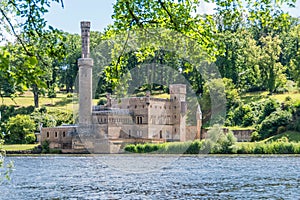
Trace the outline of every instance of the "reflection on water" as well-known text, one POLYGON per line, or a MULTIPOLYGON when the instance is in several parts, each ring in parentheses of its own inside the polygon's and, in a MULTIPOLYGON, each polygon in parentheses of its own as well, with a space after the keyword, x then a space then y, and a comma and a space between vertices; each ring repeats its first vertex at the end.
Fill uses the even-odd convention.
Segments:
POLYGON ((11 182, 0 186, 0 199, 196 199, 255 199, 259 198, 274 199, 293 199, 298 198, 300 183, 300 157, 294 157, 274 156, 268 157, 236 156, 232 157, 222 156, 187 156, 183 157, 155 156, 109 155, 82 157, 67 156, 45 157, 10 157, 5 160, 14 160, 15 167, 11 182), (128 172, 133 166, 135 170, 140 168, 139 173, 128 172), (149 171, 149 165, 154 168, 149 171), (143 172, 142 168, 146 168, 147 170, 143 172))

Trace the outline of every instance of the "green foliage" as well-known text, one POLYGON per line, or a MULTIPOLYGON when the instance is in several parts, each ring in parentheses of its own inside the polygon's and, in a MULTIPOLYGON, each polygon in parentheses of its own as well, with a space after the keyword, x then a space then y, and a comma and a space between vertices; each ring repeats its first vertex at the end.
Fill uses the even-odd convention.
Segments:
POLYGON ((42 144, 41 145, 42 149, 42 153, 50 153, 50 146, 49 148, 50 142, 48 140, 44 140, 42 144))
POLYGON ((278 104, 275 100, 270 99, 266 101, 263 108, 262 113, 259 117, 258 123, 262 122, 262 121, 277 109, 279 105, 278 104))
POLYGON ((30 116, 33 121, 34 119, 35 125, 35 130, 39 130, 40 126, 47 127, 55 127, 57 123, 57 122, 54 116, 51 115, 46 112, 45 108, 41 108, 40 110, 36 109, 30 116))
POLYGON ((210 153, 230 153, 232 152, 232 148, 235 143, 237 140, 231 131, 229 133, 225 134, 221 126, 215 125, 210 129, 209 129, 207 133, 207 138, 204 140, 209 141, 207 144, 212 147, 211 148, 210 153))
POLYGON ((6 125, 6 129, 8 132, 6 136, 5 134, 6 143, 11 144, 25 144, 28 142, 32 143, 33 137, 35 141, 35 136, 33 136, 35 128, 35 124, 33 120, 27 115, 18 115, 14 117, 11 117, 8 121, 6 125), (27 136, 27 141, 26 139, 27 136))
POLYGON ((292 114, 287 111, 283 111, 279 110, 281 111, 276 111, 271 114, 263 120, 260 126, 258 131, 261 136, 262 139, 275 135, 277 132, 278 127, 284 126, 284 127, 288 125, 292 120, 292 114))
POLYGON ((278 102, 272 99, 267 99, 261 101, 255 102, 251 102, 247 104, 245 104, 241 103, 238 107, 234 109, 230 109, 228 112, 226 122, 226 126, 236 126, 247 127, 257 125, 261 123, 264 119, 277 110, 279 106, 278 102))
POLYGON ((62 150, 60 149, 50 149, 49 153, 52 154, 61 154, 62 152, 62 150))
POLYGON ((237 153, 242 154, 299 154, 300 152, 300 143, 288 142, 289 141, 279 140, 278 141, 274 141, 269 143, 260 143, 262 142, 256 143, 249 143, 243 144, 243 143, 237 146, 237 153))
POLYGON ((300 142, 300 132, 290 131, 286 131, 286 132, 272 136, 264 140, 263 141, 263 142, 268 143, 269 143, 279 140, 285 140, 291 142, 300 142))
POLYGON ((255 142, 260 140, 260 136, 258 132, 256 131, 254 131, 251 135, 251 142, 255 142))
POLYGON ((129 144, 125 146, 124 150, 128 152, 135 153, 149 153, 182 154, 217 153, 233 153, 234 149, 233 148, 236 142, 236 138, 234 136, 232 132, 230 132, 225 135, 222 130, 219 126, 215 126, 209 130, 208 134, 209 138, 205 140, 201 141, 197 140, 185 142, 173 142, 158 144, 129 144))
POLYGON ((55 98, 56 97, 56 93, 55 88, 56 90, 56 86, 54 83, 53 85, 49 87, 47 95, 49 98, 55 98))
POLYGON ((97 105, 105 105, 107 102, 107 98, 103 97, 100 97, 98 102, 97 105))

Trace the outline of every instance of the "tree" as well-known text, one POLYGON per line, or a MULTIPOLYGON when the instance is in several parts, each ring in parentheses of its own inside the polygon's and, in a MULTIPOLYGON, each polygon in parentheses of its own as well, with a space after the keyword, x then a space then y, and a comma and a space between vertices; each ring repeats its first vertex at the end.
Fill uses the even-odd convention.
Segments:
POLYGON ((282 33, 282 38, 283 42, 282 43, 283 47, 282 54, 283 52, 282 59, 282 63, 287 66, 287 78, 289 79, 293 79, 300 87, 300 25, 294 25, 296 26, 292 27, 290 31, 283 34, 282 33))
MULTIPOLYGON (((13 88, 18 87, 20 83, 24 86, 25 85, 30 87, 34 94, 34 102, 36 107, 38 107, 38 96, 41 91, 39 88, 45 88, 44 84, 39 84, 47 81, 41 79, 44 77, 53 77, 53 73, 50 75, 46 73, 50 71, 55 72, 55 66, 53 66, 53 60, 58 60, 62 58, 64 54, 62 53, 64 48, 62 41, 61 32, 50 26, 48 28, 43 15, 48 12, 51 2, 61 2, 63 7, 62 0, 56 0, 42 1, 34 0, 30 1, 24 0, 5 0, 0 2, 1 23, 4 25, 0 27, 1 31, 7 31, 9 35, 13 35, 16 39, 14 43, 8 45, 10 54, 9 62, 5 62, 4 56, 2 57, 3 63, 6 64, 6 68, 19 68, 11 71, 20 71, 20 67, 24 71, 32 71, 26 74, 30 77, 24 77, 20 80, 18 76, 14 77, 15 73, 9 73, 13 78, 10 84, 13 88), (13 20, 15 16, 20 18, 20 22, 15 24, 13 20), (23 66, 23 61, 30 63, 23 66), (29 67, 29 69, 24 70, 24 67, 29 67), (21 67, 17 65, 21 63, 21 67), (50 58, 53 58, 52 63, 50 58)), ((25 88, 19 87, 19 91, 25 88)), ((12 94, 16 91, 12 90, 12 94)))
POLYGON ((280 40, 278 36, 274 37, 268 36, 260 38, 260 42, 262 43, 261 51, 260 66, 261 76, 263 80, 263 83, 269 91, 271 93, 273 93, 278 87, 283 86, 286 82, 286 76, 283 74, 285 70, 285 67, 279 62, 279 58, 281 53, 281 49, 280 45, 282 41, 280 40))
POLYGON ((60 62, 59 75, 60 73, 59 80, 59 85, 61 88, 65 86, 67 93, 72 92, 73 92, 76 77, 78 73, 78 66, 77 62, 78 60, 81 56, 81 40, 79 35, 77 34, 70 34, 66 33, 66 37, 65 46, 66 46, 67 52, 65 59, 60 62))

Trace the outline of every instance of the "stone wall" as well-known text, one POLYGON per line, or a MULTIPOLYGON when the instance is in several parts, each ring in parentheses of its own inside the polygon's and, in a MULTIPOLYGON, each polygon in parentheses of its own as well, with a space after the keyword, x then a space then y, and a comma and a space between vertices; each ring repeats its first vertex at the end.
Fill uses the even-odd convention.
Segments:
MULTIPOLYGON (((252 133, 256 130, 250 129, 243 129, 239 130, 231 130, 233 133, 235 137, 236 137, 238 142, 249 142, 251 141, 251 137, 252 133)), ((202 129, 201 132, 201 137, 199 138, 204 139, 207 137, 207 131, 210 129, 202 129)), ((223 128, 223 130, 225 134, 229 132, 229 129, 227 128, 223 128)))

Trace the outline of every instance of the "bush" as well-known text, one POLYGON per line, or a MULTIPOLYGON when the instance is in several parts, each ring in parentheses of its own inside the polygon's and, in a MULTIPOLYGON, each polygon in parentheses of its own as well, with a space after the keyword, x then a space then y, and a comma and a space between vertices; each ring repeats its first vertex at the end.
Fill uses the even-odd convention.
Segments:
POLYGON ((97 104, 98 105, 105 105, 107 102, 107 98, 103 97, 102 97, 100 98, 99 99, 99 100, 97 104))
POLYGON ((159 148, 157 144, 148 144, 150 143, 144 145, 144 152, 147 153, 154 152, 159 150, 159 148))
POLYGON ((137 144, 136 147, 136 152, 139 153, 144 153, 144 149, 145 149, 143 144, 137 144))
POLYGON ((42 145, 41 143, 42 153, 49 153, 50 151, 50 146, 49 148, 50 142, 48 140, 44 140, 46 141, 43 141, 42 145))
POLYGON ((212 148, 210 153, 231 153, 232 151, 233 146, 237 140, 231 131, 225 135, 222 128, 218 125, 214 125, 207 133, 207 139, 205 140, 210 140, 211 142, 209 143, 205 143, 205 145, 212 145, 212 148))
POLYGON ((13 144, 27 144, 27 142, 31 142, 33 137, 30 136, 30 134, 34 134, 35 126, 35 124, 33 120, 27 115, 18 115, 15 117, 11 117, 8 121, 6 125, 6 130, 10 133, 5 136, 6 142, 6 143, 13 144), (28 136, 28 138, 26 141, 26 136, 28 136))
POLYGON ((49 153, 52 154, 61 154, 62 153, 61 149, 50 149, 49 153))
POLYGON ((277 134, 280 134, 286 131, 286 127, 284 126, 279 126, 277 129, 277 134))
POLYGON ((258 124, 260 123, 270 115, 271 115, 271 113, 275 112, 279 106, 278 102, 274 101, 276 100, 270 99, 266 101, 261 115, 259 117, 258 124))
POLYGON ((251 142, 259 141, 260 140, 260 136, 258 132, 256 131, 254 131, 251 135, 251 142))
POLYGON ((201 150, 202 145, 201 141, 197 140, 193 141, 186 151, 185 153, 188 154, 199 154, 200 152, 200 148, 201 150))
POLYGON ((36 137, 34 133, 30 133, 26 135, 25 138, 25 143, 28 144, 34 144, 36 141, 36 137))
POLYGON ((270 115, 264 120, 262 122, 260 126, 258 131, 262 139, 275 135, 277 132, 278 127, 282 126, 284 127, 290 123, 292 119, 292 114, 287 111, 280 111, 282 110, 274 112, 270 115))

